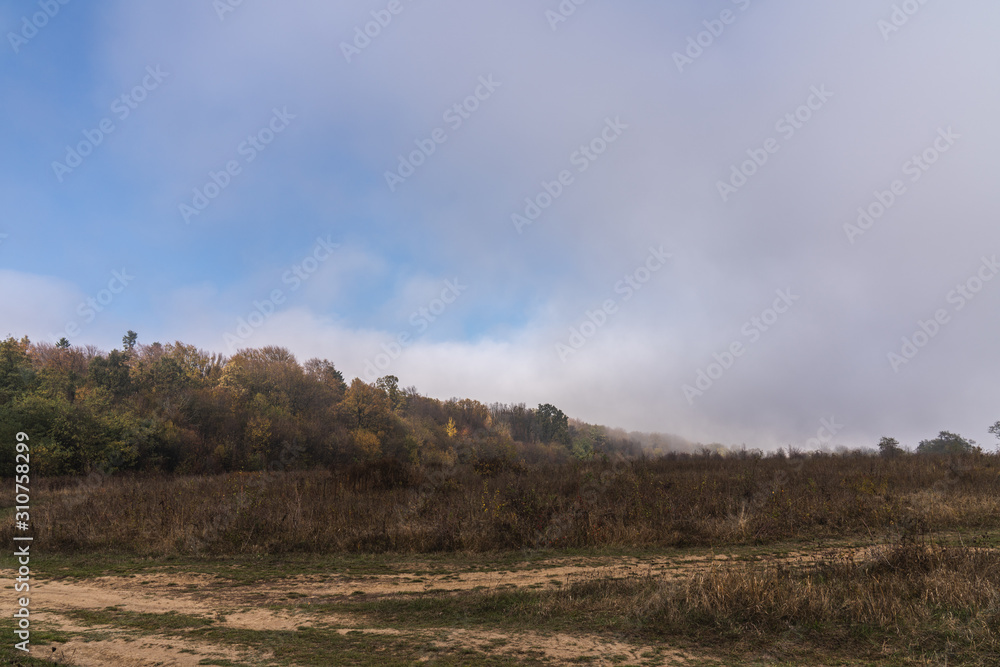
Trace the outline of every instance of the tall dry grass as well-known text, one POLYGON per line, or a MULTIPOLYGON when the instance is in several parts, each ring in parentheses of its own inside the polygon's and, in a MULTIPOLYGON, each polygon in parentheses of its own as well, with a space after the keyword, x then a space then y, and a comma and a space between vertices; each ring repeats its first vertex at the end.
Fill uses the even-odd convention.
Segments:
MULTIPOLYGON (((112 551, 139 554, 330 552, 425 552, 459 550, 488 551, 544 547, 643 547, 760 544, 793 538, 858 535, 895 536, 947 529, 995 529, 1000 523, 1000 467, 997 456, 969 455, 952 457, 910 456, 888 459, 869 456, 735 457, 677 455, 663 459, 525 466, 501 462, 433 469, 407 467, 391 462, 307 472, 243 473, 196 477, 109 477, 43 479, 35 482, 33 520, 38 548, 51 552, 112 551)), ((12 526, 0 528, 0 539, 9 539, 12 526)))
MULTIPOLYGON (((678 580, 642 574, 616 579, 598 575, 539 598, 538 604, 518 611, 524 616, 565 617, 585 615, 607 619, 622 633, 650 638, 685 638, 700 645, 726 648, 744 657, 755 654, 766 663, 801 664, 810 655, 822 657, 821 665, 833 657, 882 661, 892 658, 891 664, 1000 664, 1000 552, 964 547, 944 547, 905 542, 871 552, 867 559, 835 558, 799 566, 765 562, 731 562, 708 566, 678 580)), ((485 592, 477 606, 488 607, 491 595, 485 592)))

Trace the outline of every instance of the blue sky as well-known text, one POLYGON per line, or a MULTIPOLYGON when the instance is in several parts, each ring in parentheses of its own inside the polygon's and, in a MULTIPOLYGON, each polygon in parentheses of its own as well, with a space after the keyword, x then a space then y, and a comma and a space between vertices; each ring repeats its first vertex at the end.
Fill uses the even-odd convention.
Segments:
POLYGON ((3 34, 0 185, 6 206, 0 225, 0 333, 46 340, 76 324, 73 344, 115 348, 128 328, 144 342, 182 340, 219 353, 270 344, 288 346, 299 358, 328 357, 351 378, 373 367, 433 396, 555 404, 575 417, 625 428, 671 432, 697 440, 765 446, 807 443, 831 416, 842 426, 821 444, 873 445, 884 434, 910 444, 948 428, 987 443, 986 428, 1000 417, 995 334, 1000 314, 1000 281, 983 280, 1000 248, 995 189, 1000 132, 997 128, 998 7, 984 0, 953 2, 635 2, 564 1, 282 3, 213 1, 86 4, 42 1, 0 3, 3 34), (92 151, 71 172, 56 165, 81 144, 92 151), (197 216, 183 214, 207 188, 214 196, 197 216), (853 229, 862 210, 882 207, 867 229, 853 229), (955 296, 957 286, 975 287, 973 299, 955 296), (416 151, 412 176, 398 164, 416 151), (407 175, 389 188, 386 172, 407 175))

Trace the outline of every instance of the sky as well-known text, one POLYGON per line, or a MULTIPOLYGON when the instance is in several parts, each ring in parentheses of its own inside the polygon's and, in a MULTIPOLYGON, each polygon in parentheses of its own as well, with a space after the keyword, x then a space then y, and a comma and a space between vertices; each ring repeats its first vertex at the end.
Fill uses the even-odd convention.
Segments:
POLYGON ((989 0, 900 1, 626 0, 357 0, 349 2, 235 0, 125 1, 38 0, 0 3, 0 78, 4 99, 0 115, 0 334, 114 349, 131 328, 142 343, 183 341, 216 353, 279 344, 300 359, 328 358, 349 378, 391 375, 428 396, 553 405, 586 422, 748 447, 874 446, 883 435, 910 447, 947 429, 993 447, 987 428, 1000 418, 1000 264, 1000 202, 995 195, 1000 156, 999 5, 989 0))

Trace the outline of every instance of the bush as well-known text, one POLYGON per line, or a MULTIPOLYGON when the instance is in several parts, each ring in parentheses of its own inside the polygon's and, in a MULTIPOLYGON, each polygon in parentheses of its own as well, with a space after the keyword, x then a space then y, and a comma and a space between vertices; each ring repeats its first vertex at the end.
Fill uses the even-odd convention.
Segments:
POLYGON ((968 440, 959 435, 945 431, 941 431, 936 439, 921 441, 917 448, 917 452, 923 454, 949 454, 980 453, 981 449, 972 440, 968 440))
POLYGON ((894 438, 888 437, 882 437, 878 445, 880 455, 887 458, 892 458, 905 453, 905 451, 899 446, 899 442, 894 438))

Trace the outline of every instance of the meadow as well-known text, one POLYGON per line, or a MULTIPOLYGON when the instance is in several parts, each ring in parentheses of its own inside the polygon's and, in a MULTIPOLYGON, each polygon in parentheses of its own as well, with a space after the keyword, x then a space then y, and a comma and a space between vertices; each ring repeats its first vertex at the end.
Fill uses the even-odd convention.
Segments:
POLYGON ((342 664, 621 664, 995 664, 1000 658, 1000 552, 996 551, 1000 504, 1000 457, 984 454, 878 456, 870 453, 782 453, 734 452, 529 464, 503 457, 447 466, 408 465, 389 459, 319 469, 192 476, 148 475, 48 478, 36 482, 36 537, 39 615, 48 631, 48 659, 67 664, 112 664, 138 641, 151 651, 148 664, 313 665, 342 664))

